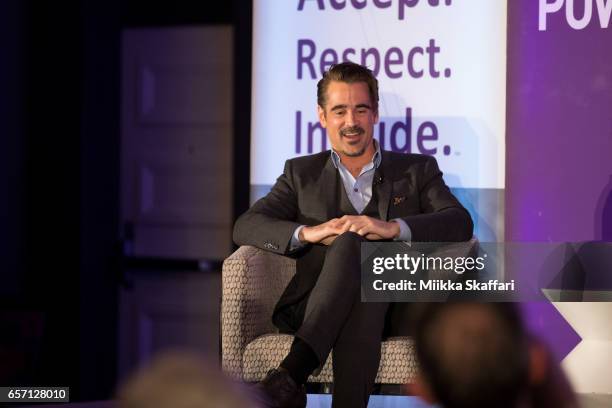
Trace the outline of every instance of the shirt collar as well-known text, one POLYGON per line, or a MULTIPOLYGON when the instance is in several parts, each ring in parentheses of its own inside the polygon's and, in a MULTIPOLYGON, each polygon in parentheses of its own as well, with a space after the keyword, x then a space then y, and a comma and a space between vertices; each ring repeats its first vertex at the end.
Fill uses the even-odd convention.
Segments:
MULTIPOLYGON (((381 149, 380 151, 380 146, 376 139, 372 139, 375 146, 375 152, 372 159, 371 163, 375 164, 374 165, 374 169, 379 167, 382 160, 381 149)), ((341 162, 339 154, 332 148, 331 150, 331 154, 332 162, 335 168, 339 168, 338 167, 341 162)))

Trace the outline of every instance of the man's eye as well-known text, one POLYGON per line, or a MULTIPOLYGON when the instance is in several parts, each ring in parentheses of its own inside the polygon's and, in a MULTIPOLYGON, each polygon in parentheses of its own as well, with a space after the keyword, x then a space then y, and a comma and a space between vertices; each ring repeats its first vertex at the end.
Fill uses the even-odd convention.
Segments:
POLYGON ((358 109, 357 112, 359 114, 365 114, 367 111, 368 110, 364 108, 362 109, 358 109))
POLYGON ((336 116, 341 116, 345 114, 345 111, 335 111, 336 116))

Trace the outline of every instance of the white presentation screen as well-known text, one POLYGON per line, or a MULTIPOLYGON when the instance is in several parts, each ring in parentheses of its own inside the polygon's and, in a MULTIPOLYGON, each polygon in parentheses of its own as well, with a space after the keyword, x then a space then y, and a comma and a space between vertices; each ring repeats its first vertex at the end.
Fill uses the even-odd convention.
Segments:
POLYGON ((380 95, 380 122, 375 128, 375 135, 383 149, 432 155, 437 158, 447 183, 472 213, 480 239, 500 240, 503 236, 503 200, 505 157, 506 17, 506 0, 282 0, 255 0, 253 14, 252 126, 251 145, 251 199, 255 200, 265 194, 281 173, 286 159, 330 149, 324 131, 318 124, 316 105, 316 85, 322 74, 331 64, 347 60, 365 65, 374 71, 379 81, 380 95))

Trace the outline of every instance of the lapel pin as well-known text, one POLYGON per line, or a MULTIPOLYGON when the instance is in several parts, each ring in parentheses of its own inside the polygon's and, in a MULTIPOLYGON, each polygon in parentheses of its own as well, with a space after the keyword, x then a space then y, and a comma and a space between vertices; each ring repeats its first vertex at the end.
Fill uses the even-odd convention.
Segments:
POLYGON ((400 196, 396 197, 393 197, 393 206, 398 205, 404 201, 405 201, 406 197, 404 196, 400 196))

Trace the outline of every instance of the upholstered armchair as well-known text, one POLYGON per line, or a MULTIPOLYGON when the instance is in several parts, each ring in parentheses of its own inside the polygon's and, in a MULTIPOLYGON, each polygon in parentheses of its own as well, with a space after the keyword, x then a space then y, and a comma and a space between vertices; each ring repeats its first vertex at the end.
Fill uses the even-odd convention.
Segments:
MULTIPOLYGON (((222 367, 224 372, 235 378, 250 382, 255 382, 263 379, 269 369, 277 367, 288 352, 294 336, 279 333, 272 323, 271 318, 274 306, 291 278, 295 273, 295 263, 293 259, 275 254, 249 246, 242 246, 224 261, 222 272, 221 338, 222 367)), ((381 360, 376 380, 376 384, 405 384, 413 381, 417 368, 411 337, 391 337, 382 343, 381 360)), ((333 383, 332 366, 331 354, 320 373, 309 378, 309 382, 326 383, 333 383)), ((461 252, 465 254, 474 247, 477 240, 473 239, 461 246, 461 252)))

